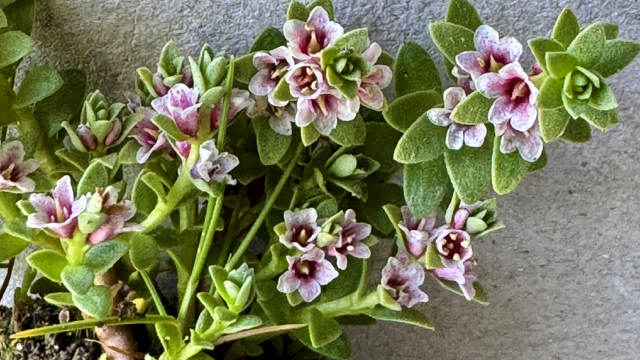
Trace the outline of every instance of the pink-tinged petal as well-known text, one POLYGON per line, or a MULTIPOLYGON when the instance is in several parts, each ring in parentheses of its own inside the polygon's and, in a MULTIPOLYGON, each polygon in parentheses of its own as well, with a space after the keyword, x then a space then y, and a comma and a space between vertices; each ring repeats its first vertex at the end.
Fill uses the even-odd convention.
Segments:
MULTIPOLYGON (((321 47, 321 50, 328 48, 334 44, 344 33, 342 26, 330 20, 327 12, 322 6, 316 6, 310 13, 307 23, 307 28, 311 29, 315 29, 317 39, 321 47)), ((319 52, 311 54, 312 55, 320 54, 319 52)))
POLYGON ((253 77, 250 82, 249 87, 249 91, 254 94, 260 96, 266 96, 272 92, 275 88, 277 84, 276 80, 271 77, 271 69, 263 69, 257 73, 253 77))
POLYGON ((57 181, 56 186, 53 190, 52 193, 53 198, 58 200, 60 206, 67 208, 71 208, 74 204, 74 193, 73 188, 71 184, 71 177, 67 175, 57 181))
POLYGON ((88 238, 88 242, 94 245, 96 245, 109 240, 115 238, 117 235, 115 227, 108 225, 104 224, 97 230, 90 234, 88 238))
POLYGON ((298 127, 303 127, 307 126, 315 121, 317 116, 314 109, 313 100, 305 99, 298 99, 297 104, 297 108, 298 108, 295 119, 295 122, 298 127))
POLYGON ((331 133, 331 131, 337 127, 338 120, 337 119, 337 115, 333 113, 327 114, 319 114, 314 123, 316 128, 320 134, 327 136, 331 133))
POLYGON ((465 283, 461 283, 459 284, 460 288, 463 293, 463 294, 468 301, 470 301, 474 299, 476 292, 472 282, 470 281, 466 281, 465 283))
POLYGON ((510 78, 506 78, 501 75, 503 74, 493 73, 487 73, 478 77, 475 81, 475 85, 477 90, 484 96, 488 98, 497 98, 506 95, 511 95, 507 93, 511 90, 510 78))
POLYGON ((270 53, 275 59, 280 61, 284 60, 288 65, 289 67, 294 65, 295 63, 291 52, 288 47, 284 46, 280 46, 280 47, 274 49, 270 51, 270 53))
POLYGON ((27 227, 31 228, 40 229, 46 228, 49 223, 52 220, 44 213, 39 213, 33 213, 29 215, 26 223, 27 227))
POLYGON ((502 136, 500 146, 500 150, 501 152, 506 154, 514 152, 516 150, 519 143, 519 139, 510 132, 505 132, 502 136))
POLYGON ((276 107, 284 107, 288 105, 289 103, 288 101, 278 100, 274 98, 274 94, 272 91, 267 97, 269 105, 270 104, 276 107))
POLYGON ((482 25, 476 29, 474 36, 474 40, 475 46, 478 51, 483 54, 489 54, 493 52, 495 46, 500 40, 498 32, 490 26, 486 25, 482 25))
POLYGON ((0 164, 7 164, 20 163, 23 161, 25 153, 24 151, 23 144, 19 141, 13 141, 2 145, 0 152, 0 164))
POLYGON ((523 46, 515 37, 508 36, 501 39, 494 47, 492 56, 493 55, 494 59, 505 65, 507 64, 514 63, 518 61, 523 51, 523 46))
POLYGON ((23 176, 15 182, 15 186, 21 191, 26 193, 33 192, 35 189, 35 182, 31 179, 25 176, 23 176))
POLYGON ((415 289, 410 289, 408 293, 409 295, 409 300, 407 301, 403 299, 403 304, 399 301, 400 304, 410 308, 420 303, 423 303, 428 302, 429 299, 427 294, 417 288, 413 288, 415 289))
POLYGON ((464 142, 464 131, 460 129, 453 123, 449 128, 447 132, 446 142, 446 146, 450 149, 455 150, 459 150, 462 146, 464 142))
POLYGON ((482 75, 486 73, 483 55, 479 52, 475 51, 466 51, 461 53, 456 56, 456 62, 457 66, 465 72, 471 75, 472 78, 475 79, 482 75))
POLYGON ((518 147, 520 154, 525 161, 531 162, 535 162, 541 156, 543 149, 543 142, 541 138, 535 135, 531 135, 521 141, 518 147))
POLYGON ((465 131, 464 136, 464 140, 466 145, 472 147, 480 147, 484 142, 487 133, 487 129, 484 123, 469 127, 465 131))
POLYGON ((450 118, 451 111, 443 108, 432 108, 427 111, 427 116, 432 123, 439 126, 448 126, 453 122, 450 118))
POLYGON ((158 137, 154 145, 150 147, 148 145, 144 144, 141 146, 136 155, 136 161, 140 164, 144 164, 150 157, 155 151, 165 148, 168 143, 165 133, 161 133, 158 137))
POLYGON ((446 89, 443 95, 445 109, 451 111, 462 101, 466 98, 466 94, 463 88, 457 87, 451 87, 446 89))
POLYGON ((299 20, 289 20, 284 23, 283 29, 283 33, 285 37, 288 42, 289 47, 294 57, 301 59, 306 59, 310 56, 303 52, 303 49, 306 49, 307 44, 309 35, 305 23, 299 20))
MULTIPOLYGON (((436 269, 432 272, 438 277, 446 280, 453 281, 460 284, 465 282, 464 271, 457 266, 456 267, 444 268, 436 269)), ((461 264, 460 262, 460 266, 464 266, 461 264)))
POLYGON ((264 70, 268 70, 271 66, 276 64, 278 62, 277 61, 272 55, 268 53, 263 51, 259 51, 254 54, 253 59, 253 63, 256 69, 260 70, 260 71, 264 70))
MULTIPOLYGON (((318 262, 316 271, 315 276, 315 280, 321 285, 326 285, 332 281, 340 275, 334 268, 332 264, 327 260, 323 260, 318 262)), ((321 250, 315 249, 319 251, 321 250)))
POLYGON ((372 84, 368 84, 363 82, 358 90, 358 94, 362 103, 369 107, 373 109, 378 110, 384 107, 385 102, 385 98, 383 93, 381 89, 378 85, 372 84))
POLYGON ((305 302, 310 302, 319 296, 321 292, 321 288, 319 284, 315 281, 311 280, 302 280, 298 290, 301 296, 305 302))
POLYGON ((383 65, 375 65, 377 70, 372 76, 372 80, 377 82, 379 87, 383 89, 390 85, 393 78, 393 73, 390 67, 383 65))
POLYGON ((87 205, 88 201, 87 197, 85 195, 81 195, 78 200, 74 201, 71 210, 70 218, 74 218, 76 217, 85 210, 87 205))
POLYGON ((21 164, 20 169, 20 175, 22 176, 26 176, 36 171, 40 166, 40 164, 38 160, 34 159, 28 159, 21 164))
MULTIPOLYGON (((39 213, 47 214, 51 215, 56 213, 56 209, 54 199, 50 197, 43 194, 31 194, 29 198, 30 203, 34 206, 35 210, 39 213)), ((49 218, 46 222, 50 222, 49 218)))
POLYGON ((526 102, 518 105, 513 109, 510 124, 515 130, 522 132, 529 130, 533 125, 537 118, 537 111, 536 106, 528 102, 526 102))
POLYGON ((362 259, 366 259, 370 258, 371 254, 371 251, 369 247, 363 243, 359 242, 352 246, 354 246, 354 250, 350 251, 349 254, 354 257, 362 259))
MULTIPOLYGON (((528 76, 522 67, 519 63, 509 63, 499 70, 499 73, 502 78, 506 80, 510 80, 519 79, 524 81, 528 80, 528 76)), ((536 86, 529 86, 532 87, 536 86)))
POLYGON ((418 257, 423 255, 429 243, 429 237, 427 232, 415 230, 410 230, 407 240, 407 249, 413 256, 418 257))
POLYGON ((370 44, 369 48, 362 53, 362 57, 366 60, 371 64, 375 64, 382 53, 382 49, 378 43, 375 42, 370 44))
POLYGON ((454 229, 458 229, 461 230, 465 228, 466 222, 469 216, 469 212, 465 209, 459 209, 455 214, 451 225, 452 225, 454 229))
POLYGON ((168 97, 164 96, 152 100, 151 105, 154 110, 159 113, 168 116, 172 115, 171 114, 168 109, 168 97))
POLYGON ((509 97, 500 97, 495 100, 490 109, 489 114, 489 121, 495 125, 502 124, 511 119, 514 105, 509 97))
POLYGON ((295 291, 299 288, 301 284, 301 280, 296 276, 295 271, 291 270, 288 270, 280 276, 277 286, 278 291, 285 293, 291 293, 295 291))

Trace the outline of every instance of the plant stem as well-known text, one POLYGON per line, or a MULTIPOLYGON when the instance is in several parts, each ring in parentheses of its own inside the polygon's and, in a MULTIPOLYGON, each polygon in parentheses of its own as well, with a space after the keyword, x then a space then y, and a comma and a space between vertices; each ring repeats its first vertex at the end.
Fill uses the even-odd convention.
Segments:
POLYGON ((226 80, 225 84, 226 88, 225 93, 225 97, 218 130, 217 148, 218 148, 220 152, 224 152, 224 145, 226 137, 229 110, 232 98, 233 85, 235 65, 235 59, 233 55, 231 55, 229 61, 226 80))
POLYGON ((11 258, 13 259, 10 259, 8 264, 5 277, 1 288, 0 289, 0 301, 1 301, 8 287, 11 277, 15 261, 15 258, 11 258))
POLYGON ((228 271, 232 270, 240 259, 257 233, 276 200, 290 176, 305 146, 300 142, 293 157, 290 161, 283 175, 273 191, 269 196, 261 212, 251 228, 230 260, 226 264, 225 269, 228 271))
POLYGON ((190 170, 196 163, 199 157, 199 144, 193 143, 191 149, 189 156, 178 178, 167 195, 165 202, 159 202, 154 209, 149 215, 141 224, 144 229, 141 233, 149 233, 162 223, 173 211, 178 203, 182 200, 184 196, 192 187, 192 182, 190 178, 190 170))
MULTIPOLYGON (((225 237, 219 258, 217 264, 221 266, 225 263, 228 258, 228 255, 231 243, 234 237, 235 230, 246 194, 247 194, 247 187, 242 187, 238 196, 239 199, 234 208, 228 229, 226 231, 225 237)), ((215 287, 212 285, 211 290, 215 287)))
POLYGON ((214 346, 218 346, 225 343, 237 340, 254 336, 261 335, 273 332, 280 332, 298 329, 307 326, 307 324, 288 324, 284 325, 281 325, 266 327, 259 328, 245 331, 233 334, 220 337, 216 340, 212 342, 214 346))
POLYGON ((358 292, 353 293, 341 298, 325 303, 319 304, 316 308, 324 314, 331 317, 335 317, 343 315, 351 315, 358 314, 360 310, 369 309, 379 304, 378 294, 375 290, 363 297, 358 297, 358 292))
POLYGON ((22 331, 10 336, 11 339, 17 339, 69 332, 86 329, 90 329, 99 326, 119 326, 141 324, 175 323, 175 318, 165 315, 148 315, 144 317, 127 319, 123 320, 116 316, 99 319, 93 319, 77 321, 65 324, 61 324, 22 331))
POLYGON ((138 270, 151 294, 153 300, 160 315, 167 315, 159 295, 156 290, 155 286, 149 276, 145 270, 138 270))

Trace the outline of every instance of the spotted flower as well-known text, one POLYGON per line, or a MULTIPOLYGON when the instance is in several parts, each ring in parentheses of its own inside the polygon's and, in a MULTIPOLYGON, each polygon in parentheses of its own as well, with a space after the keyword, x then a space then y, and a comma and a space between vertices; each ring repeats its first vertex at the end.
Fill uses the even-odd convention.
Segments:
POLYGON ((330 90, 314 99, 309 99, 299 98, 297 104, 297 111, 295 121, 297 126, 302 127, 308 126, 312 124, 322 135, 329 135, 333 129, 337 128, 338 119, 345 121, 349 121, 355 119, 358 110, 356 102, 351 101, 335 90, 330 90))
POLYGON ((469 260, 473 254, 470 243, 471 239, 470 235, 465 231, 461 221, 455 221, 450 225, 445 225, 437 229, 434 235, 436 247, 440 255, 442 262, 445 267, 451 267, 456 266, 457 263, 469 260))
POLYGON ((456 63, 459 68, 470 75, 474 81, 480 76, 489 72, 497 72, 501 67, 518 61, 522 53, 522 45, 514 37, 506 37, 500 38, 498 32, 491 27, 486 25, 481 25, 475 32, 474 40, 476 49, 475 51, 466 51, 461 53, 456 56, 456 63))
POLYGON ((163 96, 152 101, 151 104, 155 111, 172 119, 180 131, 186 135, 196 138, 199 128, 199 118, 198 111, 201 105, 197 103, 199 94, 197 89, 190 88, 180 82, 174 86, 163 96))
POLYGON ((466 96, 465 90, 459 87, 452 87, 444 91, 444 108, 434 108, 427 111, 427 116, 432 123, 439 126, 449 126, 445 142, 448 148, 454 150, 459 150, 465 144, 471 147, 481 147, 488 132, 484 124, 472 125, 463 125, 454 122, 450 117, 453 110, 466 96))
POLYGON ((252 118, 267 117, 269 118, 269 124, 273 130, 282 135, 288 136, 292 135, 292 123, 295 122, 295 118, 297 109, 294 103, 287 103, 283 106, 273 106, 268 100, 266 96, 257 96, 254 105, 250 107, 247 111, 248 116, 252 118))
POLYGON ((118 202, 118 192, 114 187, 110 186, 103 190, 99 188, 91 201, 92 203, 94 197, 99 199, 101 206, 101 213, 106 214, 106 219, 102 225, 88 236, 88 241, 94 245, 106 241, 113 239, 119 235, 126 232, 142 231, 143 229, 140 225, 127 223, 136 213, 136 207, 134 203, 128 200, 118 202))
POLYGON ((330 262, 324 259, 325 255, 323 251, 317 248, 310 250, 310 251, 297 256, 287 256, 287 260, 289 265, 287 271, 281 275, 278 281, 277 288, 280 292, 287 293, 292 293, 298 291, 304 301, 311 302, 321 294, 321 286, 326 285, 336 278, 339 275, 330 262))
POLYGON ((544 145, 538 123, 536 120, 531 128, 525 131, 519 131, 511 126, 510 121, 495 125, 496 135, 501 136, 500 150, 504 153, 509 153, 513 152, 517 149, 524 160, 530 162, 535 162, 541 156, 544 145))
POLYGON ((191 175, 193 179, 199 179, 210 184, 226 182, 226 184, 232 185, 236 185, 236 180, 232 178, 229 172, 239 165, 239 160, 236 156, 226 152, 220 153, 213 140, 208 140, 201 145, 200 150, 200 158, 196 164, 191 170, 191 175))
POLYGON ((371 255, 371 251, 367 245, 361 241, 365 239, 371 234, 371 225, 364 223, 360 223, 356 222, 356 215, 354 211, 350 209, 344 213, 344 220, 339 226, 339 231, 336 235, 336 239, 326 247, 327 254, 336 257, 337 261, 337 265, 339 269, 343 270, 347 269, 348 255, 362 259, 368 259, 371 255))
POLYGON ((412 263, 405 252, 398 252, 395 257, 391 257, 382 271, 382 276, 381 285, 399 304, 410 308, 421 302, 428 302, 428 295, 418 288, 423 284, 425 277, 424 269, 417 263, 412 263))
POLYGON ((279 82, 287 73, 290 68, 294 65, 294 61, 290 51, 287 47, 282 46, 267 52, 260 51, 256 53, 253 58, 253 64, 258 70, 258 74, 254 75, 250 82, 249 87, 250 92, 258 96, 266 96, 270 104, 277 106, 284 106, 287 102, 274 99, 273 94, 279 82))
POLYGON ((408 252, 415 257, 419 257, 423 255, 429 243, 431 242, 436 220, 435 216, 430 216, 418 219, 414 216, 408 206, 402 206, 401 211, 404 219, 398 225, 401 230, 405 233, 407 242, 406 245, 408 252))
POLYGON ((317 5, 311 12, 306 22, 298 20, 288 20, 284 25, 283 32, 294 57, 301 60, 312 58, 318 58, 323 50, 330 47, 341 37, 344 32, 342 26, 330 20, 327 11, 323 8, 317 5))
POLYGON ((285 78, 290 87, 291 95, 299 99, 315 99, 327 90, 328 86, 325 80, 324 74, 319 64, 311 62, 304 62, 293 66, 287 74, 285 78))
POLYGON ((458 283, 463 294, 468 301, 473 300, 476 292, 473 286, 473 282, 477 279, 472 269, 473 263, 472 259, 465 262, 457 262, 454 266, 433 270, 433 273, 440 278, 458 283))
POLYGON ((47 228, 62 238, 68 239, 72 237, 77 227, 77 217, 83 212, 87 205, 87 199, 83 194, 76 201, 70 176, 65 176, 57 182, 55 189, 53 189, 51 197, 43 194, 31 194, 29 200, 35 209, 35 213, 30 214, 26 223, 28 227, 39 229, 47 228))
POLYGON ((316 210, 312 208, 308 209, 304 209, 297 212, 285 211, 284 216, 286 232, 279 237, 279 241, 284 244, 287 248, 296 248, 301 251, 306 252, 312 250, 315 246, 317 236, 320 230, 317 225, 318 216, 316 210))
POLYGON ((33 180, 27 176, 38 169, 39 165, 38 161, 34 159, 24 160, 25 153, 23 145, 20 141, 10 141, 2 144, 0 148, 0 192, 7 191, 34 192, 35 188, 35 184, 33 180))
POLYGON ((358 90, 358 96, 361 102, 367 106, 375 110, 379 110, 383 108, 385 104, 385 98, 382 89, 383 89, 390 85, 393 74, 391 69, 385 65, 375 65, 383 51, 378 43, 372 43, 370 46, 362 55, 371 65, 373 69, 372 73, 362 78, 358 90))

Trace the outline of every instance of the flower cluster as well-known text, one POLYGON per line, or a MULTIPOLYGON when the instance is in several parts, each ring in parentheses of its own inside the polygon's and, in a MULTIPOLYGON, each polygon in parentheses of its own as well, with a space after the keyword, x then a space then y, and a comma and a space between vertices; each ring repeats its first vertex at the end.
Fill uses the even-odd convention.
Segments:
POLYGON ((279 233, 279 241, 290 249, 295 249, 295 255, 287 256, 288 270, 279 279, 277 289, 284 293, 294 293, 297 289, 305 302, 310 302, 320 295, 322 285, 326 285, 339 276, 332 263, 325 259, 326 255, 335 257, 337 266, 340 270, 347 270, 348 256, 366 260, 372 255, 369 247, 363 242, 371 235, 371 225, 357 222, 355 212, 350 209, 345 212, 341 212, 326 220, 319 226, 318 221, 318 214, 314 208, 300 210, 296 212, 286 211, 284 215, 285 222, 275 228, 279 233))
MULTIPOLYGON (((501 137, 500 150, 504 153, 510 153, 518 149, 523 159, 529 162, 535 162, 541 155, 543 147, 537 116, 537 102, 538 90, 520 64, 519 59, 523 50, 522 45, 513 37, 500 38, 498 33, 488 25, 481 25, 475 32, 475 50, 462 52, 456 56, 456 66, 451 73, 457 78, 458 87, 448 88, 444 94, 444 108, 436 108, 428 111, 428 118, 436 125, 449 127, 446 144, 449 149, 458 150, 465 144, 471 147, 478 147, 483 144, 487 131, 485 124, 467 125, 456 123, 450 117, 455 108, 473 91, 477 91, 487 98, 495 99, 488 115, 488 121, 494 125, 496 134, 501 137)), ((540 73, 534 69, 533 75, 540 73)))
POLYGON ((342 26, 332 21, 324 8, 319 6, 312 9, 306 22, 293 19, 286 21, 283 32, 289 46, 282 46, 267 52, 261 51, 256 53, 253 58, 254 65, 258 71, 250 81, 249 89, 257 98, 257 108, 251 111, 252 117, 269 116, 271 127, 277 132, 284 135, 292 135, 292 121, 299 127, 314 126, 322 135, 327 135, 338 125, 338 120, 349 121, 355 118, 361 103, 375 110, 381 110, 386 106, 386 102, 382 89, 391 84, 392 72, 388 66, 377 64, 382 51, 379 45, 375 43, 368 45, 368 38, 356 30, 345 34, 342 26), (358 37, 361 44, 356 47, 350 47, 348 39, 358 37))

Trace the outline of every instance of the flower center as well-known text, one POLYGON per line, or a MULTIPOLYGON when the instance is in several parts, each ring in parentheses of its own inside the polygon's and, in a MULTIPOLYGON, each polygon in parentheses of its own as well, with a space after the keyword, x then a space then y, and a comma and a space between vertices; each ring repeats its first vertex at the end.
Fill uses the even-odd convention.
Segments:
POLYGON ((302 278, 313 278, 317 269, 317 266, 315 262, 308 261, 304 260, 299 260, 294 267, 295 272, 297 277, 302 278))
POLYGON ((7 168, 1 171, 0 172, 0 177, 1 175, 4 179, 13 181, 17 181, 19 173, 18 168, 15 163, 11 163, 7 168))
POLYGON ((311 67, 304 67, 306 68, 301 68, 296 71, 296 82, 299 88, 300 88, 300 92, 304 95, 310 95, 318 89, 318 81, 317 77, 315 73, 311 67))
POLYGON ((274 79, 279 79, 288 71, 289 67, 288 63, 285 61, 280 61, 275 67, 271 74, 271 78, 274 79))
POLYGON ((56 214, 51 216, 51 219, 53 222, 62 223, 68 219, 70 213, 68 209, 60 204, 59 199, 55 198, 54 197, 54 201, 56 210, 56 214))
POLYGON ((529 93, 529 89, 527 85, 524 81, 521 81, 515 85, 512 90, 511 99, 514 100, 521 98, 527 97, 529 93))
POLYGON ((457 233, 453 232, 446 236, 443 240, 441 253, 447 258, 456 261, 460 261, 464 252, 469 248, 470 244, 468 240, 465 240, 463 236, 457 233))
POLYGON ((310 38, 308 46, 308 50, 309 54, 314 54, 322 50, 322 46, 318 40, 315 28, 309 28, 307 29, 311 30, 310 38))

